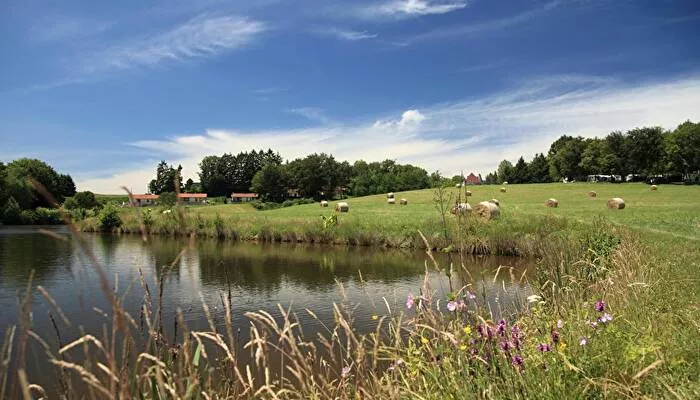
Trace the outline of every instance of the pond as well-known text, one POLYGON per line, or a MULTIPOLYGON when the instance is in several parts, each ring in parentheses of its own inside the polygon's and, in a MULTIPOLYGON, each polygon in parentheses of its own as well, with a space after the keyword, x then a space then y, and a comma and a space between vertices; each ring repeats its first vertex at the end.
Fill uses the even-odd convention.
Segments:
MULTIPOLYGON (((322 323, 333 324, 333 303, 344 303, 353 311, 355 328, 361 332, 372 331, 376 327, 371 315, 388 315, 387 304, 393 312, 404 310, 407 293, 418 294, 424 282, 426 265, 431 272, 429 278, 430 286, 438 299, 450 291, 450 284, 444 273, 437 272, 423 251, 393 251, 355 247, 334 247, 250 244, 198 239, 190 245, 186 240, 168 237, 151 237, 147 244, 138 236, 84 235, 86 244, 106 273, 128 312, 137 319, 144 300, 144 282, 156 303, 159 279, 163 281, 163 312, 166 337, 173 337, 176 309, 182 308, 189 330, 205 330, 208 324, 203 312, 202 301, 211 309, 215 321, 223 321, 222 297, 231 296, 234 321, 243 342, 247 337, 250 324, 244 312, 264 310, 278 316, 278 304, 295 311, 306 333, 314 335, 322 323), (304 309, 312 310, 319 319, 313 319, 304 309)), ((63 345, 80 337, 81 328, 100 337, 104 325, 109 323, 110 306, 100 288, 99 280, 91 261, 65 227, 50 228, 49 234, 36 227, 0 227, 0 334, 18 322, 21 301, 33 270, 31 327, 52 346, 58 347, 58 336, 50 315, 54 317, 63 345), (52 307, 36 289, 40 285, 53 297, 71 323, 70 327, 63 323, 52 307)), ((490 257, 466 257, 463 268, 456 267, 452 279, 454 289, 472 283, 472 291, 485 294, 489 306, 496 311, 524 298, 530 293, 523 277, 533 266, 531 259, 490 257), (495 271, 501 266, 512 267, 501 270, 494 280, 495 271)), ((30 381, 51 388, 51 374, 42 374, 47 362, 40 347, 30 345, 27 354, 30 381)), ((448 255, 440 254, 435 257, 440 265, 449 265, 448 255)), ((459 256, 450 255, 453 265, 459 265, 459 256)))

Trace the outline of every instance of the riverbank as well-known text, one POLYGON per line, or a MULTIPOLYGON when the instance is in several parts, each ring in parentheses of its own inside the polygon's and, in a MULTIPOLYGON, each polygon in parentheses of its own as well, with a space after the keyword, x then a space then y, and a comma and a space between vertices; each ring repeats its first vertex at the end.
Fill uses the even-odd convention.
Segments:
MULTIPOLYGON (((694 240, 700 239, 700 206, 695 199, 700 198, 700 187, 664 186, 654 193, 644 184, 555 184, 510 185, 503 194, 498 186, 469 187, 472 195, 467 198, 455 188, 448 188, 442 197, 447 210, 458 199, 472 203, 497 198, 501 206, 501 218, 486 222, 471 218, 458 218, 446 212, 444 223, 437 206, 435 190, 427 190, 397 193, 395 197, 408 199, 408 206, 387 204, 385 196, 370 196, 345 200, 350 204, 350 213, 336 213, 332 211, 333 201, 327 209, 314 204, 263 211, 259 211, 246 204, 188 207, 165 212, 162 208, 120 209, 121 225, 110 232, 119 234, 190 235, 242 241, 305 243, 391 247, 396 248, 425 248, 425 243, 417 232, 421 231, 433 247, 460 250, 472 254, 540 256, 541 244, 554 236, 568 235, 573 231, 579 231, 600 217, 640 232, 656 232, 694 240), (610 210, 605 207, 606 199, 622 196, 627 206, 625 210, 610 210), (549 197, 559 200, 559 208, 548 208, 543 204, 549 197), (597 197, 591 198, 587 193, 591 190, 597 191, 597 197), (337 215, 337 224, 326 219, 337 215)), ((87 232, 102 232, 99 218, 93 217, 79 222, 80 230, 87 232)))

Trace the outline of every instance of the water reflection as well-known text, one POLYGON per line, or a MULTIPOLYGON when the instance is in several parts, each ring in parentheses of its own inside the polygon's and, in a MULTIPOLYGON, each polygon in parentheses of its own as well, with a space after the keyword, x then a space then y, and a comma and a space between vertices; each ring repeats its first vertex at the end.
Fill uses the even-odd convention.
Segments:
MULTIPOLYGON (((371 314, 387 314, 386 303, 393 310, 405 310, 405 296, 410 292, 417 294, 423 283, 426 266, 432 271, 429 282, 437 297, 443 298, 450 289, 450 282, 432 266, 422 252, 390 251, 364 248, 239 244, 200 239, 191 246, 185 241, 167 237, 153 238, 146 244, 137 236, 111 236, 89 235, 85 240, 120 297, 127 311, 137 319, 144 302, 144 284, 148 286, 156 307, 158 282, 163 282, 164 325, 166 337, 173 337, 172 327, 178 307, 184 311, 186 324, 192 329, 206 329, 208 325, 203 315, 201 301, 205 301, 218 321, 223 321, 221 298, 231 293, 235 326, 241 328, 241 339, 246 340, 249 323, 243 313, 262 309, 277 315, 277 303, 301 311, 306 308, 313 310, 322 323, 333 323, 333 302, 343 302, 355 310, 356 329, 367 332, 375 327, 371 314)), ((17 293, 25 289, 31 269, 36 270, 36 281, 50 292, 72 323, 72 327, 60 326, 64 343, 80 336, 80 326, 88 332, 100 332, 108 321, 99 310, 109 311, 109 306, 101 290, 94 266, 75 242, 58 240, 31 229, 12 230, 0 227, 0 333, 17 321, 17 293)), ((464 269, 458 257, 437 253, 437 261, 443 267, 452 263, 454 271, 452 281, 454 288, 469 284, 474 291, 487 293, 489 305, 495 310, 528 295, 526 284, 517 281, 530 264, 528 260, 492 257, 472 257, 464 259, 464 269), (503 265, 513 267, 504 269, 494 280, 494 270, 503 265)), ((43 335, 52 346, 58 346, 48 314, 52 309, 35 290, 33 301, 33 329, 43 335)), ((320 325, 307 314, 300 311, 298 316, 307 334, 314 336, 320 325)), ((35 373, 44 368, 38 357, 31 367, 35 373)), ((56 228, 59 234, 66 235, 65 229, 56 228)))

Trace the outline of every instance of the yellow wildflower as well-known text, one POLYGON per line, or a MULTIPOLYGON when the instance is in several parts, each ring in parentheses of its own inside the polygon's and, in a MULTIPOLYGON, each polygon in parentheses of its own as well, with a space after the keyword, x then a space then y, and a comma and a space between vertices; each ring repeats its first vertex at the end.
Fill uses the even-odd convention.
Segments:
POLYGON ((372 315, 371 318, 373 320, 378 320, 378 316, 376 315, 372 315))
POLYGON ((566 348, 567 347, 566 343, 562 342, 558 344, 560 345, 558 346, 560 351, 564 351, 566 348))
POLYGON ((463 351, 467 349, 467 346, 465 344, 461 344, 459 348, 463 351))
POLYGON ((463 328, 463 332, 467 335, 471 334, 472 330, 470 326, 466 326, 463 328))
POLYGON ((429 340, 427 338, 423 337, 421 337, 421 343, 426 344, 430 343, 429 342, 429 340))

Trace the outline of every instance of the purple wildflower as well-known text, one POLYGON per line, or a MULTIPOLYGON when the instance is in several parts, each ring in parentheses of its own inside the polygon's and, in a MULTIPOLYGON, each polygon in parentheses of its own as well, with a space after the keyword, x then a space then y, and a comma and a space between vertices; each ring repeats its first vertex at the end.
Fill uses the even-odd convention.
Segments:
POLYGON ((516 355, 512 357, 512 364, 518 367, 522 370, 524 367, 524 362, 523 358, 519 355, 516 355))
POLYGON ((466 302, 465 304, 464 300, 460 300, 458 303, 458 308, 461 310, 466 308, 466 302))
POLYGON ((586 337, 582 337, 579 342, 580 346, 585 346, 587 343, 587 339, 586 337))
POLYGON ((612 321, 613 318, 611 314, 607 313, 605 313, 600 317, 598 318, 598 322, 603 323, 603 324, 607 322, 612 321))
POLYGON ((341 377, 344 378, 348 376, 351 370, 351 368, 350 366, 346 366, 342 368, 341 373, 341 377))
POLYGON ((449 301, 446 306, 447 309, 451 312, 455 311, 457 307, 457 302, 453 301, 449 301))
POLYGON ((500 347, 502 351, 507 352, 512 349, 514 348, 513 344, 507 341, 504 341, 500 343, 500 347))
POLYGON ((599 323, 595 321, 591 321, 590 323, 589 321, 589 325, 593 328, 597 328, 598 324, 599 323))
POLYGON ((409 293, 407 297, 406 303, 406 307, 410 310, 413 306, 415 301, 415 299, 412 293, 409 293))
POLYGON ((501 319, 498 323, 496 330, 497 334, 500 336, 505 336, 505 332, 506 322, 504 319, 501 319))
POLYGON ((477 296, 476 295, 474 292, 468 291, 467 293, 467 297, 472 300, 476 299, 477 296))
POLYGON ((477 326, 477 331, 479 335, 483 337, 484 335, 484 326, 480 324, 478 325, 477 326))
POLYGON ((599 312, 604 312, 605 310, 605 302, 601 300, 602 301, 597 301, 595 305, 595 310, 599 312))
POLYGON ((555 330, 552 330, 550 335, 553 343, 557 344, 558 342, 559 344, 560 338, 559 333, 555 330))
POLYGON ((557 327, 558 329, 562 329, 564 325, 564 324, 563 320, 559 319, 557 322, 557 327))
POLYGON ((478 355, 479 351, 478 353, 478 349, 474 348, 471 349, 471 354, 474 356, 478 355))
POLYGON ((542 343, 538 345, 538 350, 541 352, 547 352, 551 351, 551 347, 550 344, 546 343, 542 343))

